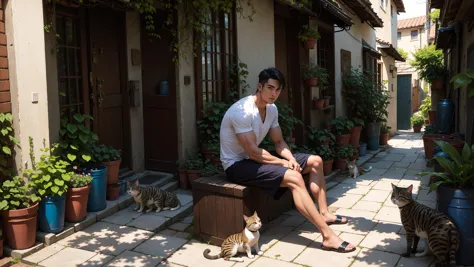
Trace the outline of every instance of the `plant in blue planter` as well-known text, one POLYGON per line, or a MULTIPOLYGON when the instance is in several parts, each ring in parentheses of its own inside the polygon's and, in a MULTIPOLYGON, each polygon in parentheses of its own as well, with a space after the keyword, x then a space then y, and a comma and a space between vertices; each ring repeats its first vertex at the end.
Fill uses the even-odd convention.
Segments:
POLYGON ((33 139, 29 136, 30 148, 30 155, 32 167, 24 172, 36 190, 37 194, 41 199, 38 212, 39 228, 42 232, 57 233, 62 231, 64 227, 65 213, 65 205, 66 193, 68 189, 68 183, 74 173, 68 170, 69 163, 59 158, 59 156, 54 155, 54 151, 59 145, 54 143, 51 148, 47 148, 43 139, 43 147, 41 150, 42 154, 39 162, 35 162, 33 139))
POLYGON ((467 143, 464 146, 461 155, 458 152, 451 144, 437 139, 435 142, 448 157, 437 155, 433 158, 442 166, 443 172, 422 172, 417 175, 428 175, 435 176, 436 180, 430 185, 430 192, 436 190, 437 198, 437 209, 446 214, 451 218, 459 230, 460 242, 460 247, 458 251, 456 260, 458 265, 474 265, 474 255, 472 252, 472 241, 474 238, 474 207, 474 145, 470 147, 467 143))

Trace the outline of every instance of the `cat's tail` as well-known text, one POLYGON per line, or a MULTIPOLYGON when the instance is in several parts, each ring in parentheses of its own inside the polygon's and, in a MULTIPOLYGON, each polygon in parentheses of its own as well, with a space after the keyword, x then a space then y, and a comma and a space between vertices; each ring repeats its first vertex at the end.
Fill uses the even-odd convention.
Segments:
POLYGON ((368 166, 370 167, 366 169, 364 169, 364 172, 368 172, 372 170, 372 166, 368 166))
POLYGON ((450 265, 456 265, 456 259, 455 261, 456 255, 456 251, 458 250, 459 246, 459 234, 458 230, 454 227, 451 227, 450 232, 450 238, 451 242, 450 243, 451 245, 449 251, 449 255, 450 265))
POLYGON ((220 253, 216 255, 211 255, 209 254, 211 250, 209 249, 205 249, 203 253, 203 256, 207 259, 213 260, 215 259, 219 259, 221 257, 221 253, 220 253))
POLYGON ((171 211, 179 209, 181 206, 180 202, 178 202, 176 206, 177 207, 170 208, 171 211))

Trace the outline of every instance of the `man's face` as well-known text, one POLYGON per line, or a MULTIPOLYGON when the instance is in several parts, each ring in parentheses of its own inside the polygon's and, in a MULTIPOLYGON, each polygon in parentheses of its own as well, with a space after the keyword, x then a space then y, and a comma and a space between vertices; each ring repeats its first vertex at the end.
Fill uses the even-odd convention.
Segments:
POLYGON ((278 80, 270 79, 263 86, 259 82, 258 86, 258 90, 259 89, 261 93, 261 97, 264 102, 268 104, 273 104, 278 98, 281 92, 280 84, 278 80))

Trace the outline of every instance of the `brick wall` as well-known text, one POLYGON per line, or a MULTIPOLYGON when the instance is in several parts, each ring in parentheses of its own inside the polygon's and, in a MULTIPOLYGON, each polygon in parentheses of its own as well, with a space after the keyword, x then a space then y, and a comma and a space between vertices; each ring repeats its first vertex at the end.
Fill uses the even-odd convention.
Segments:
POLYGON ((9 79, 9 75, 8 64, 6 40, 5 30, 4 9, 3 2, 4 1, 0 0, 0 113, 11 112, 11 100, 9 79))

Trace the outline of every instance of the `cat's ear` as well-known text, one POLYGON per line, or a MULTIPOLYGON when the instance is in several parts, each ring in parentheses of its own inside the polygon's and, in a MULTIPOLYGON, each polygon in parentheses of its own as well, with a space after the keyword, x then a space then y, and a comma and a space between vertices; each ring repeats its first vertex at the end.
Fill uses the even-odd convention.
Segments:
POLYGON ((247 222, 249 220, 249 216, 248 218, 244 213, 243 217, 245 222, 247 222))
POLYGON ((135 180, 134 184, 137 185, 139 185, 139 180, 137 180, 139 179, 135 180))
POLYGON ((407 189, 410 194, 412 194, 413 186, 413 184, 411 184, 407 189))
POLYGON ((392 183, 391 183, 393 191, 394 190, 396 189, 396 186, 392 183))
POLYGON ((254 217, 257 217, 258 216, 256 211, 255 210, 252 216, 254 217))

